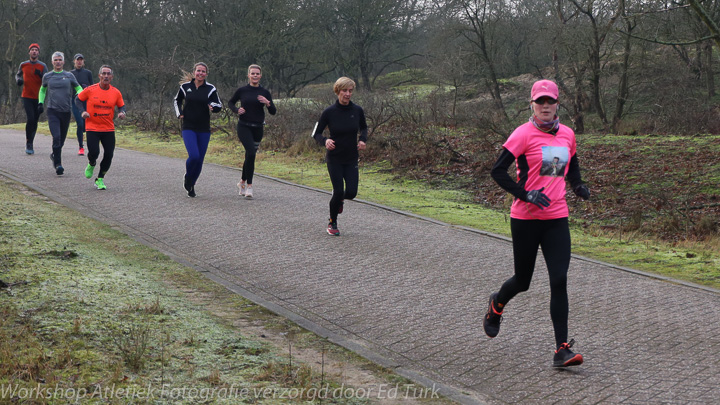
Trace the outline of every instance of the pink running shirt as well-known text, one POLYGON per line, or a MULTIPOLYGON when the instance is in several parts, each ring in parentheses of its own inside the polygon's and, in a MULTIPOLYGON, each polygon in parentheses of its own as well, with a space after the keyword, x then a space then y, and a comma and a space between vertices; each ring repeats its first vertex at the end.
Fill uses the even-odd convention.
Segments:
POLYGON ((550 206, 542 210, 534 204, 515 199, 511 209, 511 217, 524 220, 548 220, 568 217, 569 212, 565 198, 566 191, 565 176, 568 172, 570 159, 576 154, 576 141, 574 131, 561 123, 555 135, 538 130, 530 121, 516 129, 510 136, 503 146, 516 157, 518 181, 527 174, 527 181, 523 188, 528 191, 544 188, 543 193, 547 195, 551 201, 550 206), (527 173, 523 173, 522 164, 518 164, 518 158, 524 155, 527 161, 527 173))

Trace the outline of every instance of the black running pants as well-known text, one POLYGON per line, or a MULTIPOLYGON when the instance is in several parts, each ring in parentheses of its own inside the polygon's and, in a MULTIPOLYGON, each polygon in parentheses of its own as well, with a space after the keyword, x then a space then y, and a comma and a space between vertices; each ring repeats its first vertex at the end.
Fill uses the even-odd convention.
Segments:
POLYGON ((329 206, 330 210, 330 220, 336 221, 340 207, 345 199, 351 200, 356 197, 358 191, 359 175, 358 162, 348 164, 340 163, 333 163, 327 162, 328 171, 332 185, 333 191, 329 206))
POLYGON ((52 142, 53 160, 54 166, 56 167, 62 164, 62 147, 64 146, 71 119, 71 111, 63 112, 51 108, 47 108, 47 115, 48 125, 52 135, 53 143, 52 142))
POLYGON ((33 144, 37 129, 40 114, 38 114, 38 99, 33 99, 22 97, 21 99, 24 107, 27 119, 25 128, 26 134, 26 140, 27 146, 32 146, 33 144))
POLYGON ((252 184, 254 175, 256 154, 263 137, 263 126, 251 127, 238 122, 237 129, 238 137, 245 149, 245 158, 242 171, 241 180, 245 181, 249 184, 252 184))
POLYGON ((506 304, 516 295, 529 289, 536 262, 538 247, 542 249, 549 276, 551 296, 550 301, 550 312, 555 334, 556 346, 568 341, 568 317, 569 309, 567 289, 567 276, 571 253, 571 242, 568 221, 568 217, 551 220, 522 220, 511 218, 511 228, 513 245, 514 265, 514 275, 503 284, 498 294, 497 301, 502 304, 506 304))
POLYGON ((100 164, 100 170, 97 177, 100 178, 104 178, 105 174, 108 172, 112 162, 116 142, 115 133, 114 131, 105 132, 87 131, 87 137, 86 141, 88 150, 87 157, 90 165, 95 166, 100 152, 100 144, 102 144, 103 150, 103 158, 100 164))

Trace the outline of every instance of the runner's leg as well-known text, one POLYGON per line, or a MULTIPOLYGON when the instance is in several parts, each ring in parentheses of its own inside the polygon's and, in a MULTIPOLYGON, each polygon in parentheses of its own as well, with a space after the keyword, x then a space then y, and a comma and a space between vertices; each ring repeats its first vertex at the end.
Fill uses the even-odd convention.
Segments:
POLYGON ((517 294, 528 290, 530 286, 534 270, 540 239, 539 221, 535 220, 522 220, 511 218, 511 230, 513 246, 514 266, 514 275, 503 284, 497 296, 497 302, 504 306, 517 294))
POLYGON ((87 154, 88 162, 91 166, 95 166, 100 152, 100 144, 99 133, 92 131, 87 131, 87 148, 88 152, 87 154))
POLYGON ((333 189, 332 196, 329 204, 330 214, 330 218, 333 222, 337 220, 338 212, 344 196, 345 195, 344 186, 344 169, 342 164, 328 162, 327 165, 328 171, 333 189))
POLYGON ((238 137, 245 150, 245 157, 241 179, 247 181, 248 184, 252 184, 254 173, 256 155, 263 136, 263 127, 250 127, 238 123, 237 128, 238 137))
MULTIPOLYGON (((103 148, 103 158, 100 164, 100 170, 98 176, 100 178, 104 178, 106 173, 108 172, 111 165, 114 154, 116 140, 114 131, 109 131, 101 133, 99 138, 103 148)), ((89 145, 89 132, 88 134, 88 147, 89 145)))
POLYGON ((550 312, 554 328, 556 347, 568 342, 568 317, 569 309, 567 287, 567 277, 571 254, 571 240, 569 231, 568 218, 561 218, 556 220, 542 221, 546 228, 542 235, 541 246, 548 270, 551 291, 550 312))
POLYGON ((72 108, 72 112, 77 126, 76 133, 78 141, 79 148, 83 148, 84 145, 83 140, 85 129, 85 120, 82 116, 80 111, 76 105, 73 99, 72 108))
POLYGON ((39 116, 37 109, 38 109, 38 100, 23 97, 22 100, 26 115, 27 119, 25 128, 26 132, 26 146, 33 146, 34 139, 36 134, 38 124, 39 116))
POLYGON ((62 143, 61 138, 61 120, 58 113, 53 109, 49 108, 47 110, 47 118, 48 126, 52 136, 52 151, 53 163, 56 168, 59 164, 60 166, 61 158, 62 143))
POLYGON ((350 164, 343 165, 343 176, 345 184, 344 199, 348 200, 352 200, 357 196, 359 179, 359 174, 358 163, 350 164))

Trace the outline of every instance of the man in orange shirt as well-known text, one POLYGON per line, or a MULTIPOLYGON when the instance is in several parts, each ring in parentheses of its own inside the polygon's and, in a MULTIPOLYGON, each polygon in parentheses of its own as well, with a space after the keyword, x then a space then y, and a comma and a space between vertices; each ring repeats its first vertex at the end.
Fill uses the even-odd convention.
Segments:
POLYGON ((120 91, 110 84, 113 78, 113 72, 111 66, 103 65, 99 72, 99 83, 87 87, 77 96, 76 105, 85 119, 87 137, 86 141, 88 150, 87 156, 89 163, 85 170, 85 177, 89 179, 93 176, 95 165, 100 152, 100 143, 102 143, 104 152, 102 161, 100 163, 100 170, 96 179, 95 184, 98 190, 105 190, 104 177, 110 167, 114 153, 115 145, 115 130, 114 121, 115 107, 119 108, 118 118, 124 119, 126 115, 124 102, 120 91))
POLYGON ((33 42, 29 47, 29 60, 21 63, 15 78, 18 86, 24 86, 22 92, 21 97, 27 118, 26 127, 26 153, 30 155, 34 154, 34 149, 33 144, 37 129, 40 113, 38 109, 38 100, 39 90, 41 86, 43 75, 48 72, 47 66, 42 62, 38 60, 39 54, 39 45, 33 42))

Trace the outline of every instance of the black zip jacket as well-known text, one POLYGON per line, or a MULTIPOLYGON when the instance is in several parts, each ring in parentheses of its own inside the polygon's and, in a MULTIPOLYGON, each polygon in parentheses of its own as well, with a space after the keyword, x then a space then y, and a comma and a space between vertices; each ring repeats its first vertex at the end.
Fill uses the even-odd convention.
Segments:
POLYGON ((329 138, 335 142, 335 149, 331 151, 327 151, 326 158, 327 162, 334 163, 352 163, 357 162, 359 155, 357 148, 358 140, 358 132, 360 133, 359 141, 367 142, 368 129, 363 109, 359 106, 351 102, 347 105, 342 105, 337 101, 332 105, 324 110, 313 132, 313 137, 319 145, 324 146, 327 138, 322 135, 326 127, 329 128, 329 138))
POLYGON ((205 82, 200 87, 196 87, 194 78, 190 81, 182 84, 174 100, 175 113, 178 118, 182 115, 183 117, 182 130, 192 130, 200 132, 210 132, 210 109, 208 106, 212 107, 212 112, 216 113, 222 110, 222 105, 216 89, 212 84, 205 82))

